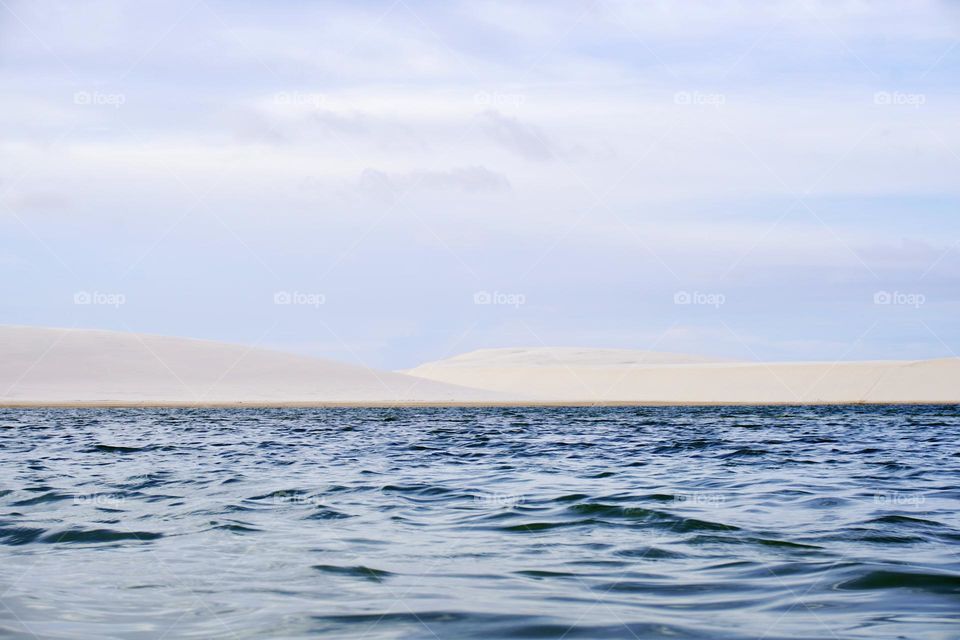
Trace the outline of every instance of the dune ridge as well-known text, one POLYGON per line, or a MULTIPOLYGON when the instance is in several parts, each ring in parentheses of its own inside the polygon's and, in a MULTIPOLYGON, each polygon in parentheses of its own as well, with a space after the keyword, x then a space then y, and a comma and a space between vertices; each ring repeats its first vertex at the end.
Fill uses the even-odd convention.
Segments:
POLYGON ((440 382, 321 359, 238 345, 191 339, 109 331, 7 326, 0 327, 0 406, 97 405, 178 405, 195 406, 218 405, 318 405, 327 404, 376 405, 495 401, 502 398, 497 392, 462 388, 440 382))
POLYGON ((405 372, 427 379, 522 396, 541 401, 562 400, 573 403, 658 404, 955 403, 960 401, 960 358, 907 361, 826 362, 790 362, 768 363, 729 361, 725 362, 674 354, 651 355, 643 351, 543 348, 481 350, 416 367, 405 372))
POLYGON ((960 358, 914 361, 761 363, 721 360, 693 355, 616 349, 597 349, 572 347, 484 349, 425 364, 403 372, 391 372, 259 348, 193 339, 108 331, 12 326, 0 326, 0 406, 399 406, 747 404, 884 403, 960 403, 960 358))
POLYGON ((569 347, 547 347, 521 348, 492 348, 480 349, 453 356, 443 360, 421 364, 417 368, 429 366, 456 367, 497 366, 523 367, 530 366, 550 366, 568 363, 580 366, 628 366, 672 364, 697 364, 727 362, 734 362, 733 360, 689 354, 628 349, 569 347))

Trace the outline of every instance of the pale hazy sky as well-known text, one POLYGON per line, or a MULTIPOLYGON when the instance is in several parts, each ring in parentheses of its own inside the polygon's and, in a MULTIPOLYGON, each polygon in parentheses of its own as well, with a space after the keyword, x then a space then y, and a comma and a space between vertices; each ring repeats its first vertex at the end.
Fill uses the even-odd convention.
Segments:
POLYGON ((486 2, 0 1, 0 320, 4 323, 118 329, 252 343, 382 367, 404 367, 479 347, 556 345, 630 347, 766 359, 840 359, 950 356, 960 352, 960 6, 945 2, 486 2), (489 304, 476 304, 477 292, 489 292, 489 304))

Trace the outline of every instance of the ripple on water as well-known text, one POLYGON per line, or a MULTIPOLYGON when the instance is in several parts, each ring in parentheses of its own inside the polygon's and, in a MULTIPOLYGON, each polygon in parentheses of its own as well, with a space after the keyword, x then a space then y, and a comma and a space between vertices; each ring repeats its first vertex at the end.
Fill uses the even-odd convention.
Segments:
POLYGON ((41 537, 38 541, 51 544, 87 544, 110 543, 125 541, 146 542, 157 540, 163 537, 162 533, 146 531, 122 531, 107 529, 85 529, 74 528, 50 533, 41 537))
POLYGON ((359 565, 355 566, 344 566, 319 564, 313 565, 313 569, 328 574, 352 577, 375 582, 382 582, 393 575, 391 572, 359 565))
POLYGON ((960 574, 885 570, 872 570, 852 579, 837 584, 837 589, 852 590, 877 590, 900 589, 922 591, 938 594, 960 595, 960 574))
POLYGON ((943 638, 955 636, 960 589, 960 457, 960 413, 956 407, 757 407, 368 409, 0 410, 0 549, 0 582, 4 587, 0 634, 23 635, 22 622, 63 638, 161 636, 223 639, 240 637, 491 638, 943 638))

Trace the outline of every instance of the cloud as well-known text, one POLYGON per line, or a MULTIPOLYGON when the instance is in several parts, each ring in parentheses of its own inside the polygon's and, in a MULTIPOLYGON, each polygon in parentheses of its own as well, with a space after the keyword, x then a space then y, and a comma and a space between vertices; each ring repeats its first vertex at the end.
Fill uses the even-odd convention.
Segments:
POLYGON ((335 132, 349 134, 365 134, 369 132, 371 127, 369 116, 359 112, 353 112, 348 115, 339 114, 330 110, 318 110, 313 116, 315 121, 325 127, 335 132))
POLYGON ((14 210, 18 212, 43 212, 60 210, 69 206, 70 200, 63 194, 50 191, 35 191, 37 192, 19 193, 14 193, 9 199, 9 206, 14 210))
POLYGON ((370 168, 366 168, 361 173, 357 185, 360 192, 368 196, 378 200, 392 200, 398 192, 397 188, 391 179, 385 172, 370 168))
POLYGON ((455 168, 449 171, 421 171, 410 174, 410 179, 419 186, 428 188, 447 189, 456 189, 471 193, 506 191, 510 190, 511 186, 509 180, 503 175, 492 171, 482 166, 467 166, 455 168))
MULTIPOLYGON (((132 259, 163 238, 136 270, 146 300, 182 269, 210 290, 231 291, 257 275, 291 278, 329 272, 339 286, 372 298, 404 291, 397 281, 450 295, 431 305, 398 294, 387 325, 417 328, 387 345, 368 343, 371 335, 398 335, 366 323, 370 309, 328 306, 330 327, 377 362, 391 366, 398 352, 437 349, 436 335, 461 333, 473 320, 456 311, 461 296, 500 281, 536 301, 553 292, 569 303, 569 314, 525 309, 557 345, 595 334, 612 346, 677 319, 673 304, 655 318, 642 295, 651 286, 692 289, 728 291, 731 312, 755 301, 738 332, 776 341, 771 328, 784 327, 803 305, 759 304, 788 292, 810 309, 810 317, 846 325, 854 338, 866 327, 842 304, 863 298, 839 285, 923 291, 932 302, 957 289, 960 181, 956 181, 958 49, 949 49, 960 33, 946 3, 924 0, 912 4, 783 0, 756 6, 736 0, 695 0, 681 5, 606 0, 592 9, 570 0, 549 3, 457 2, 407 7, 386 2, 316 5, 285 0, 249 6, 220 0, 145 3, 6 0, 20 20, 0 18, 0 55, 18 63, 0 68, 0 176, 0 256, 35 251, 28 291, 38 299, 61 300, 62 267, 47 258, 40 240, 82 273, 123 273, 132 259), (77 103, 76 94, 123 94, 123 104, 77 103), (878 91, 908 99, 877 101, 878 91), (241 269, 208 269, 212 261, 241 269), (381 214, 402 195, 403 205, 381 214)), ((257 335, 258 308, 241 296, 229 304, 129 317, 130 327, 189 334, 207 321, 214 336, 226 312, 239 329, 257 335)), ((924 321, 959 351, 955 315, 930 303, 924 321)), ((0 302, 0 316, 54 324, 65 322, 59 312, 24 314, 25 306, 9 295, 0 302)), ((779 354, 804 356, 803 339, 833 340, 804 318, 779 354)), ((304 344, 315 328, 303 324, 290 341, 304 344)), ((491 345, 508 337, 489 326, 491 345)))
POLYGON ((522 123, 516 118, 504 116, 498 110, 490 109, 483 112, 480 116, 484 122, 484 130, 492 139, 505 148, 529 160, 540 161, 552 160, 556 154, 554 146, 536 125, 522 123))
POLYGON ((380 170, 369 168, 363 170, 358 181, 358 189, 363 193, 374 198, 388 200, 409 189, 449 190, 472 194, 503 192, 511 190, 511 184, 505 176, 481 166, 456 167, 447 171, 415 171, 407 173, 389 174, 380 170))

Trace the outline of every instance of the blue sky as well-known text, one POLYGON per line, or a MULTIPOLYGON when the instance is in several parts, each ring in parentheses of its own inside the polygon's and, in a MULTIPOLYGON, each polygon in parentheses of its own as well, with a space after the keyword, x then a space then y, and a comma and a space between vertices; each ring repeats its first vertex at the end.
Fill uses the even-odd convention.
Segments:
POLYGON ((244 342, 394 369, 484 346, 583 345, 698 352, 748 359, 805 360, 932 357, 960 354, 960 180, 960 7, 940 2, 410 2, 1 2, 0 7, 0 319, 3 323, 118 329, 244 342))

